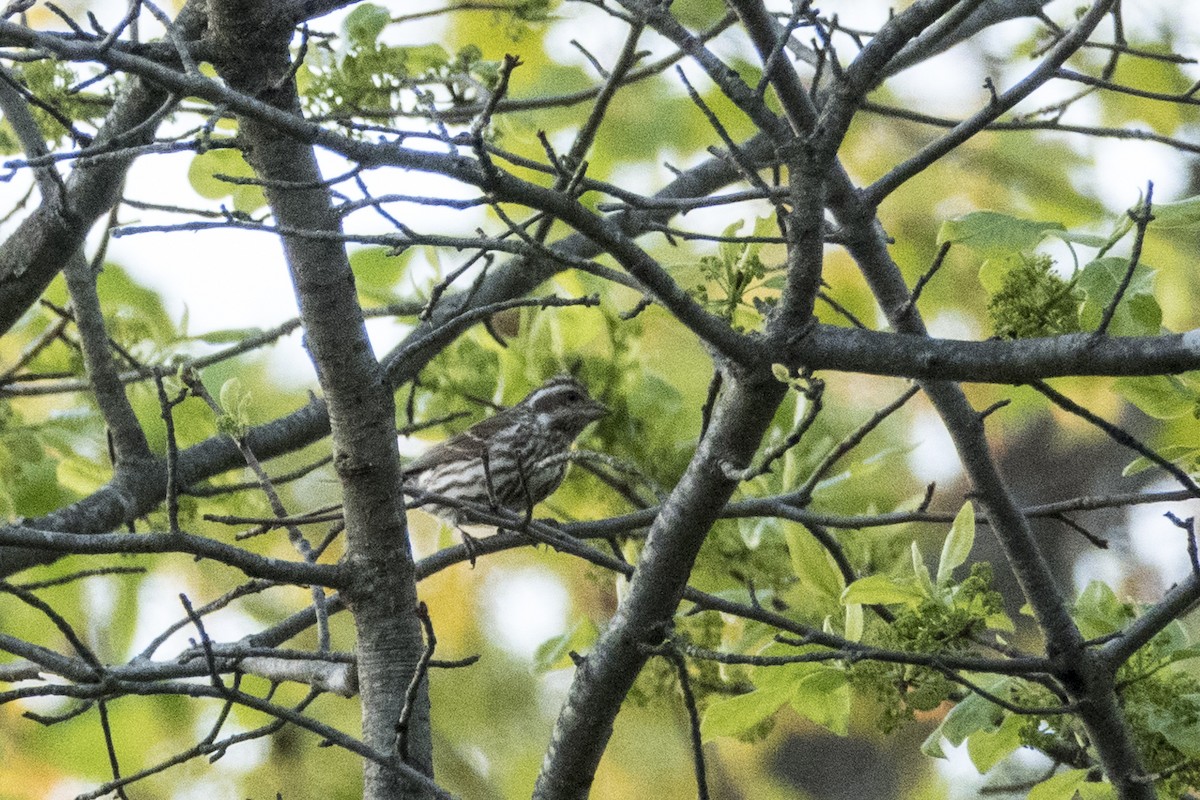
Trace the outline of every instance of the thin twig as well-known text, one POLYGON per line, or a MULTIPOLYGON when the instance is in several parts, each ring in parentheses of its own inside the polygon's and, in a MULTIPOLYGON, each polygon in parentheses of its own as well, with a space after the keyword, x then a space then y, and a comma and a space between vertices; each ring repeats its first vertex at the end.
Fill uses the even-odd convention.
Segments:
POLYGON ((696 778, 698 800, 708 800, 709 796, 701 730, 701 722, 695 696, 692 690, 686 662, 681 652, 668 644, 661 653, 674 667, 677 673, 685 707, 688 713, 694 771, 696 778))
POLYGON ((900 317, 904 317, 912 311, 918 301, 921 294, 926 285, 942 266, 953 242, 947 241, 942 244, 929 269, 919 278, 912 291, 910 298, 896 314, 900 317))
POLYGON ((1139 263, 1146 230, 1149 224, 1154 218, 1151 213, 1152 205, 1153 182, 1148 182, 1146 195, 1142 204, 1140 212, 1127 212, 1137 228, 1129 260, 1129 264, 1113 297, 1105 309, 1099 325, 1093 335, 1098 338, 1104 336, 1116 312, 1118 306, 1129 286, 1139 263))
MULTIPOLYGON (((115 749, 112 730, 109 722, 106 701, 102 698, 98 700, 97 705, 101 726, 104 736, 108 758, 114 781, 119 781, 121 777, 119 762, 115 749)), ((118 786, 116 790, 117 796, 123 800, 129 800, 123 786, 118 786)))
POLYGON ((801 486, 789 494, 800 505, 806 505, 817 485, 837 462, 843 456, 859 445, 867 435, 890 416, 901 408, 920 391, 920 386, 914 383, 892 402, 877 411, 866 421, 837 444, 820 462, 801 486))
POLYGON ((166 502, 168 517, 168 528, 171 533, 180 532, 179 522, 178 449, 172 409, 187 397, 187 390, 181 390, 174 400, 168 397, 165 387, 162 372, 155 369, 154 377, 160 408, 160 415, 165 425, 167 453, 166 468, 166 502))
POLYGON ((403 762, 408 760, 408 734, 411 715, 414 713, 421 683, 426 680, 430 664, 436 647, 437 641, 427 605, 422 601, 417 604, 416 614, 422 625, 426 640, 424 648, 405 693, 404 703, 396 723, 396 751, 403 762))
POLYGON ((726 477, 732 480, 747 481, 770 471, 774 462, 783 456, 800 441, 815 422, 823 407, 822 401, 825 382, 808 374, 802 378, 807 384, 805 388, 797 390, 808 401, 803 416, 790 433, 777 445, 769 449, 763 457, 759 465, 740 469, 727 462, 722 461, 721 466, 726 477))
POLYGON ((1168 460, 1121 428, 1101 418, 1082 406, 1053 389, 1043 381, 1032 381, 1028 384, 1059 407, 1085 420, 1101 430, 1117 443, 1134 451, 1167 472, 1194 497, 1200 498, 1200 486, 1182 469, 1168 460))
POLYGON ((1187 534, 1187 550, 1194 575, 1200 575, 1200 553, 1198 549, 1195 528, 1195 517, 1190 517, 1183 519, 1168 511, 1163 515, 1187 534))

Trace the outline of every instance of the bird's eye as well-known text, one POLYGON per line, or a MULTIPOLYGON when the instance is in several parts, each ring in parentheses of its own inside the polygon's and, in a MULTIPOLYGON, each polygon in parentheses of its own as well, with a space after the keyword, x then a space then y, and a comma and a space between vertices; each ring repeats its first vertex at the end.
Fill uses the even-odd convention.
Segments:
POLYGON ((581 395, 577 392, 572 391, 572 392, 568 394, 568 400, 573 403, 580 402, 582 399, 581 395))

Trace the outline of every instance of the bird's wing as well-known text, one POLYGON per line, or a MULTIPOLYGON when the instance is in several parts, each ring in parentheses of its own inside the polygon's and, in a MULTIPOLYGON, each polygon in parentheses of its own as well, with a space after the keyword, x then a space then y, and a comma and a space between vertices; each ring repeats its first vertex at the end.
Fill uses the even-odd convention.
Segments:
POLYGON ((489 442, 493 435, 508 424, 503 411, 474 425, 468 429, 435 446, 420 456, 404 465, 404 475, 411 476, 438 465, 457 460, 483 457, 489 442))

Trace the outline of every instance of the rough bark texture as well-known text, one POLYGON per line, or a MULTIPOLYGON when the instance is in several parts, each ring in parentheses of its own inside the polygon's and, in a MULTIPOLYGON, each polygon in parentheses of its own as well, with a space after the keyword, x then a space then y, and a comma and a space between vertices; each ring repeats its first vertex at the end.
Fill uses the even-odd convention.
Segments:
MULTIPOLYGON (((397 722, 424 645, 416 608, 415 577, 401 494, 393 396, 368 340, 347 256, 341 243, 283 237, 284 249, 296 292, 307 343, 328 408, 334 451, 334 465, 342 484, 346 531, 346 561, 354 581, 345 593, 353 613, 358 637, 356 650, 365 744, 383 753, 395 752, 397 722)), ((291 26, 265 24, 247 31, 246 20, 272 20, 269 2, 214 2, 210 8, 210 23, 223 77, 235 88, 284 110, 300 113, 287 55, 291 26)), ((239 131, 247 146, 246 156, 265 186, 274 217, 282 228, 307 231, 340 231, 340 226, 321 181, 312 146, 288 138, 260 120, 239 116, 239 131)), ((407 762, 427 775, 432 773, 428 696, 422 690, 407 729, 407 762)), ((370 800, 421 795, 421 789, 405 785, 397 773, 367 760, 364 796, 370 800)))
POLYGON ((769 375, 731 381, 720 399, 711 424, 687 470, 663 506, 652 527, 626 597, 601 639, 580 665, 560 715, 533 795, 540 800, 586 797, 612 731, 613 723, 630 687, 648 658, 647 648, 661 642, 681 598, 696 557, 707 533, 739 482, 727 478, 721 464, 743 467, 748 463, 784 395, 785 387, 769 375))

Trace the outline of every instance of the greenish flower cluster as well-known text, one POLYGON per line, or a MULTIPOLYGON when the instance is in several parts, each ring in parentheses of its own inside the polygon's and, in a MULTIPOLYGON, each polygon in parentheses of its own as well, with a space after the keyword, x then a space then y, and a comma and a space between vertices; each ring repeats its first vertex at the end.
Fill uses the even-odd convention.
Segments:
POLYGON ((1200 681, 1179 669, 1168 668, 1126 685, 1121 693, 1128 720, 1148 773, 1163 776, 1155 783, 1160 795, 1166 797, 1181 797, 1200 784, 1200 681))
MULTIPOLYGON (((984 562, 971 563, 969 576, 957 586, 952 603, 943 602, 940 598, 930 598, 916 605, 900 609, 892 622, 879 628, 883 646, 910 652, 931 653, 960 652, 972 646, 972 638, 988 628, 988 618, 1003 612, 1003 597, 991 587, 993 575, 991 565, 984 562)), ((915 713, 935 709, 959 687, 941 672, 927 667, 870 661, 854 664, 850 670, 850 681, 855 688, 876 698, 882 714, 881 724, 885 731, 891 731, 913 718, 915 713)))
MULTIPOLYGON (((1181 797, 1200 783, 1200 681, 1186 671, 1168 664, 1180 654, 1169 634, 1161 635, 1135 655, 1117 674, 1118 693, 1146 773, 1156 776, 1155 787, 1162 797, 1181 797)), ((1085 749, 1088 738, 1079 720, 1074 716, 1063 714, 1050 716, 1026 715, 1020 728, 1021 743, 1067 763, 1086 764, 1092 761, 1085 749)), ((1062 701, 1042 687, 1024 683, 1013 694, 1013 702, 1026 707, 1053 706, 1062 701)))
POLYGON ((977 562, 971 565, 969 575, 959 586, 952 604, 946 604, 932 597, 914 608, 906 608, 898 613, 890 628, 894 645, 910 651, 931 653, 962 650, 968 647, 972 636, 983 631, 987 626, 987 617, 1003 610, 1002 596, 991 588, 992 569, 989 563, 977 562))
POLYGON ((1079 331, 1079 308, 1083 298, 1075 285, 1075 280, 1065 280, 1053 271, 1053 259, 1044 255, 1020 255, 1020 262, 1005 274, 1001 289, 989 299, 988 310, 996 335, 1001 338, 1017 339, 1049 336, 1079 331))
POLYGON ((746 291, 757 281, 762 279, 766 273, 766 268, 756 254, 752 254, 747 258, 729 262, 717 256, 703 256, 699 262, 699 268, 705 279, 713 284, 718 291, 711 292, 708 284, 699 284, 696 288, 696 295, 700 302, 715 314, 727 320, 732 320, 735 311, 739 305, 743 304, 746 291))

